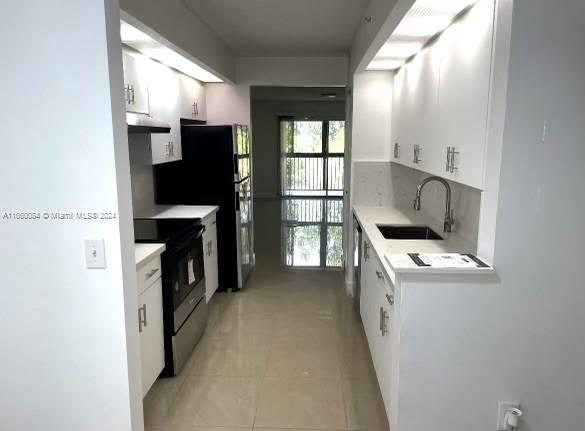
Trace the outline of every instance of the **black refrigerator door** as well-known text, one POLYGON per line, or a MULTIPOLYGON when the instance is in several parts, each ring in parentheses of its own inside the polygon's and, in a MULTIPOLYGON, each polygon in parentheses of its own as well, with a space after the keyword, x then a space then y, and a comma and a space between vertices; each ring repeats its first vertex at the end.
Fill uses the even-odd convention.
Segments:
POLYGON ((237 169, 236 158, 234 156, 235 142, 234 126, 206 126, 184 125, 181 129, 182 161, 155 165, 155 192, 157 204, 178 205, 219 205, 217 216, 217 234, 219 273, 219 289, 225 290, 238 288, 238 266, 236 200, 236 194, 234 186, 235 173, 237 169))

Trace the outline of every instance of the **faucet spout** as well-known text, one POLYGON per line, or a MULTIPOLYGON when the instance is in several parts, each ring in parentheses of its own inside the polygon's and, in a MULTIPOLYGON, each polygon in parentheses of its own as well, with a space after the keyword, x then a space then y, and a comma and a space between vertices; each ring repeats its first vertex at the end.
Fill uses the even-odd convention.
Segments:
POLYGON ((414 210, 420 211, 421 207, 421 194, 423 189, 426 184, 432 181, 436 181, 444 185, 446 192, 446 201, 444 223, 444 232, 451 232, 453 224, 454 224, 453 211, 451 207, 451 189, 449 183, 444 179, 440 177, 435 176, 431 176, 426 178, 421 182, 417 188, 415 199, 413 205, 414 210))

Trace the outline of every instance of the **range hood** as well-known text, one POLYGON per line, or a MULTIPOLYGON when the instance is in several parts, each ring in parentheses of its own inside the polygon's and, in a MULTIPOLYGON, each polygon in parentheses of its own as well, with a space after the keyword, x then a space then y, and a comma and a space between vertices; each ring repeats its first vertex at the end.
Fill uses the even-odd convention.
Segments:
POLYGON ((155 119, 146 114, 136 113, 127 112, 126 114, 128 129, 128 133, 169 133, 171 128, 169 124, 163 121, 155 119))

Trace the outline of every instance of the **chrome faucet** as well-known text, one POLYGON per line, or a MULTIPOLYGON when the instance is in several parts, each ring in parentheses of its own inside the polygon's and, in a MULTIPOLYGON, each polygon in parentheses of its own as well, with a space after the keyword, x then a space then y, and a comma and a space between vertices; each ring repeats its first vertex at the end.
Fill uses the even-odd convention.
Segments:
POLYGON ((424 186, 428 183, 432 181, 437 181, 444 185, 446 190, 446 205, 444 223, 444 232, 451 232, 453 224, 454 224, 453 211, 451 208, 451 189, 449 184, 445 179, 436 176, 432 176, 428 177, 421 182, 417 189, 416 195, 413 206, 415 211, 420 211, 421 207, 421 193, 424 186))

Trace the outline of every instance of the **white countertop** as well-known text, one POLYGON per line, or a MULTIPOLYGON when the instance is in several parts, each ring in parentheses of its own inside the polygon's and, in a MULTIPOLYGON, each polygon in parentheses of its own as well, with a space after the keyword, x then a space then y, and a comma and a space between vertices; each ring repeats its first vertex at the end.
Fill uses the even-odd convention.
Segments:
POLYGON ((166 245, 163 243, 135 243, 135 262, 137 267, 147 261, 154 256, 162 254, 166 249, 166 245))
POLYGON ((144 211, 139 214, 139 217, 160 219, 161 218, 195 218, 202 219, 219 210, 219 206, 206 206, 184 205, 157 205, 149 210, 144 211))
POLYGON ((354 206, 353 211, 380 260, 382 265, 390 278, 394 279, 393 275, 401 273, 432 274, 494 274, 494 268, 440 268, 418 267, 405 253, 476 253, 474 245, 460 236, 456 232, 450 233, 444 233, 441 225, 423 213, 408 209, 392 207, 378 207, 354 206), (378 229, 376 224, 411 225, 424 225, 432 227, 444 240, 393 240, 385 239, 378 229))

